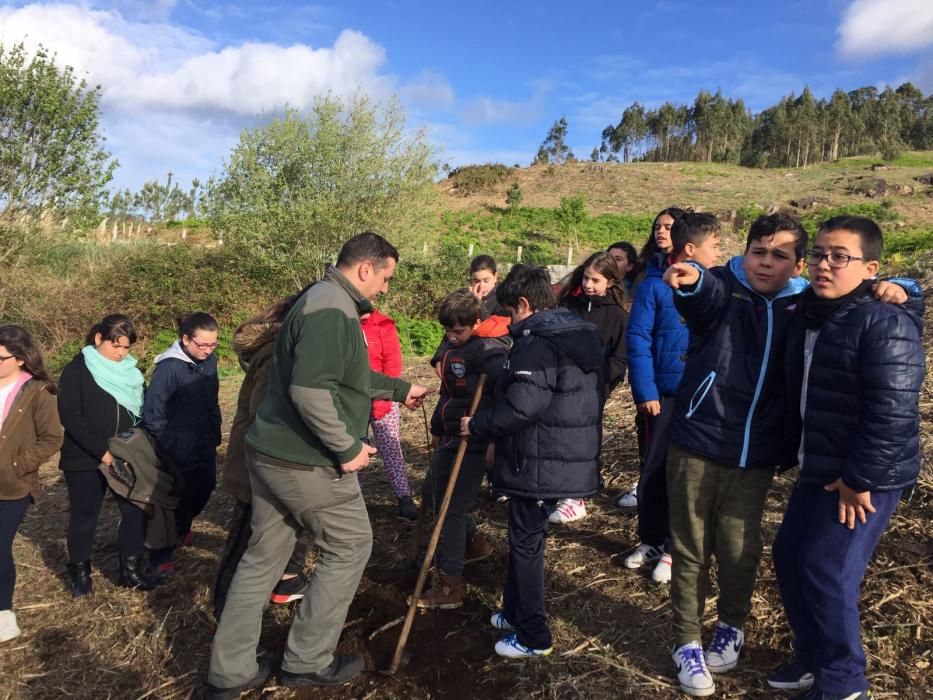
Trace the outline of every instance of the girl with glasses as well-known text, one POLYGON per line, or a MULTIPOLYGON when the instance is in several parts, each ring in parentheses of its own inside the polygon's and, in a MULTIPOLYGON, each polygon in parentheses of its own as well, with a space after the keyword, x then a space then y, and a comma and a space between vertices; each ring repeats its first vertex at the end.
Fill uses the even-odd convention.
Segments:
MULTIPOLYGON (((216 485, 216 449, 221 441, 221 416, 218 399, 219 385, 214 351, 218 345, 218 325, 216 319, 208 313, 198 312, 177 319, 178 339, 164 352, 156 357, 154 370, 143 408, 143 426, 155 440, 161 457, 183 482, 176 514, 177 544, 190 545, 193 538, 191 527, 193 521, 204 509, 216 485)), ((161 574, 172 573, 174 569, 173 548, 152 551, 150 558, 161 574)))

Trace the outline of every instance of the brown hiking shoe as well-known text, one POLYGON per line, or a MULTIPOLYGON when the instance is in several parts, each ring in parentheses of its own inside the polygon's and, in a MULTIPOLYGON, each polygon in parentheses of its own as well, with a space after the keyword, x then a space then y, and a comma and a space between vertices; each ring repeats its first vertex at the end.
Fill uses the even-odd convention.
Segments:
POLYGON ((425 609, 452 609, 462 607, 463 603, 463 577, 439 574, 434 586, 430 589, 422 593, 417 602, 417 607, 425 609))
POLYGON ((478 532, 475 532, 466 545, 464 556, 464 564, 475 563, 487 559, 493 554, 494 550, 491 542, 478 532))

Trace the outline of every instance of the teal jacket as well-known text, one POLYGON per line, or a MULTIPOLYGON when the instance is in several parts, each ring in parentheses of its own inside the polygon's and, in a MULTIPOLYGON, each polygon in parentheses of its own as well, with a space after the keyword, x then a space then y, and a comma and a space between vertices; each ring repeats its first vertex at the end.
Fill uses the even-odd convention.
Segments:
POLYGON ((372 400, 384 398, 403 403, 410 389, 410 383, 372 371, 359 316, 372 310, 372 306, 337 268, 330 267, 319 283, 311 287, 289 312, 277 337, 270 370, 268 390, 246 439, 247 444, 259 453, 298 469, 329 466, 338 468, 358 455, 362 448, 361 440, 367 433, 372 400))

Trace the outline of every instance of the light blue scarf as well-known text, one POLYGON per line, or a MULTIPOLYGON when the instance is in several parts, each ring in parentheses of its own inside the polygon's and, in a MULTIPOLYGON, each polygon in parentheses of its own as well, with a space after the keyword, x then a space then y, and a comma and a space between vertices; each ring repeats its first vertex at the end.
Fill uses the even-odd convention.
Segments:
POLYGON ((81 351, 87 367, 98 386, 111 396, 133 416, 134 420, 138 420, 142 412, 144 379, 143 375, 137 367, 137 360, 128 354, 122 361, 115 361, 107 359, 92 345, 87 345, 81 351))

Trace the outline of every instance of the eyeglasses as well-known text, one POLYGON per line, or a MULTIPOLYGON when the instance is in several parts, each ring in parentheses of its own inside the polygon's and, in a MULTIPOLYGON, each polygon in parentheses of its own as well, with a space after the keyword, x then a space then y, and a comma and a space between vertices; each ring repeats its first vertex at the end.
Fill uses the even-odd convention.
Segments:
POLYGON ((818 266, 825 259, 830 267, 835 268, 846 268, 852 260, 864 261, 865 257, 852 256, 847 254, 836 252, 825 253, 815 250, 808 250, 806 253, 806 259, 808 264, 818 266))
POLYGON ((0 362, 4 362, 7 360, 14 358, 16 356, 8 355, 0 355, 0 362))
POLYGON ((202 350, 212 350, 218 347, 220 343, 216 342, 202 343, 198 342, 191 338, 189 340, 197 349, 202 350))

